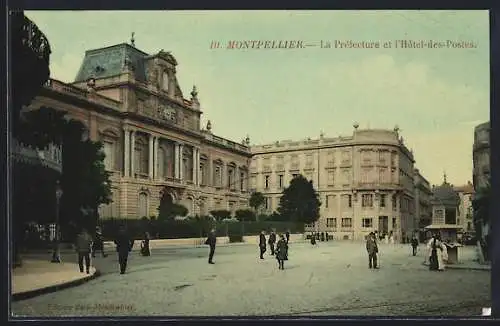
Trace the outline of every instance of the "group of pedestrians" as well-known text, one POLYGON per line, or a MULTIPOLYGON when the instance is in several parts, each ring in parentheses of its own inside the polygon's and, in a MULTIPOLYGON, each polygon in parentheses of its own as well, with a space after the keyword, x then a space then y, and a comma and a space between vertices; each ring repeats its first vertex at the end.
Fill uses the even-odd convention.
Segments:
POLYGON ((290 238, 290 232, 288 231, 284 233, 279 233, 279 238, 278 242, 275 230, 272 230, 267 241, 266 240, 266 233, 263 229, 259 237, 259 243, 260 259, 264 259, 264 255, 267 250, 266 242, 268 243, 271 251, 270 255, 275 257, 278 263, 278 267, 280 270, 284 270, 284 261, 288 260, 288 246, 290 238))

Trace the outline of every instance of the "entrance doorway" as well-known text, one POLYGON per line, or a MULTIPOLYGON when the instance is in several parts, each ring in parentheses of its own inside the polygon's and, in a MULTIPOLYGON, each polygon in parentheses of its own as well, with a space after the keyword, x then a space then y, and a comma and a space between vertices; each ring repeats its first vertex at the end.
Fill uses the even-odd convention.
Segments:
POLYGON ((379 216, 378 231, 379 235, 381 235, 388 234, 388 216, 379 216))

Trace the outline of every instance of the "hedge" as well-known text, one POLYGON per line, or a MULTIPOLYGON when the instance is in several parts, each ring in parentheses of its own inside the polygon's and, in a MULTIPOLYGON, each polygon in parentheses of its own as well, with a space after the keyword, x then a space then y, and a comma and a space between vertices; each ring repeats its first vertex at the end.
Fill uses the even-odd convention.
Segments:
POLYGON ((257 235, 263 230, 269 232, 274 229, 279 233, 288 231, 289 229, 291 233, 304 233, 304 225, 301 223, 266 221, 256 222, 214 222, 206 220, 193 220, 195 219, 162 221, 156 220, 134 219, 101 219, 100 223, 105 240, 111 240, 115 238, 121 225, 125 226, 129 234, 136 240, 142 239, 146 230, 152 238, 161 239, 195 238, 206 237, 211 228, 215 228, 217 237, 234 236, 246 236, 257 235))

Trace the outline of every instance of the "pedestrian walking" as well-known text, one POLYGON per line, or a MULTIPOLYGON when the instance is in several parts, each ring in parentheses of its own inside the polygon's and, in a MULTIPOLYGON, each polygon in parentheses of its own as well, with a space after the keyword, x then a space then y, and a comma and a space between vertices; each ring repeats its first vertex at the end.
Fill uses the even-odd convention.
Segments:
POLYGON ((290 236, 290 230, 287 230, 285 234, 287 244, 288 242, 289 244, 290 236))
POLYGON ((102 234, 101 228, 98 226, 96 228, 95 235, 92 247, 92 257, 96 258, 95 257, 97 251, 101 251, 102 258, 103 257, 107 257, 107 255, 104 251, 104 238, 102 234))
POLYGON ((279 269, 284 270, 284 261, 289 259, 288 258, 288 245, 285 236, 282 234, 279 235, 280 239, 277 244, 276 256, 277 262, 278 260, 279 269))
POLYGON ((76 238, 76 248, 78 255, 78 261, 80 272, 83 273, 84 271, 84 260, 85 262, 85 271, 88 275, 90 272, 90 256, 92 245, 92 238, 85 228, 83 228, 76 238))
POLYGON ((211 264, 215 264, 213 261, 213 257, 215 252, 216 242, 216 233, 215 229, 212 229, 209 233, 207 238, 205 242, 206 245, 209 245, 210 248, 209 255, 208 263, 211 264))
POLYGON ((445 262, 448 258, 446 245, 442 242, 439 235, 434 235, 428 243, 427 246, 428 250, 429 264, 429 270, 433 270, 444 271, 445 267, 445 262))
POLYGON ((133 247, 134 241, 129 235, 125 227, 126 226, 121 226, 117 236, 114 241, 116 245, 116 250, 118 254, 118 257, 120 269, 120 274, 124 274, 126 270, 127 266, 129 252, 131 251, 133 247))
POLYGON ((325 234, 325 237, 326 241, 329 241, 329 235, 327 231, 325 234))
POLYGON ((321 232, 321 236, 320 237, 322 242, 326 241, 325 240, 325 233, 323 232, 321 232))
POLYGON ((366 248, 368 255, 369 262, 369 266, 370 270, 371 268, 378 269, 377 262, 378 246, 376 242, 375 236, 373 232, 371 232, 368 236, 366 242, 366 248))
POLYGON ((264 257, 263 256, 266 251, 266 242, 265 231, 261 231, 260 235, 259 236, 259 245, 260 255, 260 259, 264 259, 264 257))
POLYGON ((151 255, 149 243, 150 241, 150 237, 149 232, 145 232, 144 234, 144 238, 141 243, 141 255, 144 256, 149 256, 151 255))
POLYGON ((315 246, 317 244, 316 240, 316 236, 314 232, 312 234, 311 232, 311 237, 310 239, 311 245, 315 246))
POLYGON ((277 240, 275 231, 273 230, 269 236, 268 243, 270 247, 271 253, 270 251, 270 255, 275 255, 275 245, 277 240))
POLYGON ((418 240, 415 234, 411 240, 411 244, 413 257, 414 255, 415 257, 417 252, 418 246, 418 240))

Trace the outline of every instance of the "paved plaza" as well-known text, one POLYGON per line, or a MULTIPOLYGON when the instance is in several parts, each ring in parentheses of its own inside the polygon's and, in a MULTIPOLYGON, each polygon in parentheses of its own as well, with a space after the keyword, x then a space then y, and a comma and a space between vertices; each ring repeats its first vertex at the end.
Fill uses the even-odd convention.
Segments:
POLYGON ((424 258, 422 249, 416 257, 410 256, 410 248, 406 245, 380 245, 380 270, 369 270, 364 243, 342 242, 320 242, 317 248, 305 243, 290 244, 289 258, 283 271, 279 270, 275 258, 266 254, 265 260, 258 259, 258 248, 252 245, 217 247, 214 266, 207 263, 208 248, 160 249, 153 252, 151 257, 142 257, 136 252, 131 253, 127 275, 118 274, 117 258, 114 253, 106 258, 96 258, 94 264, 101 272, 101 276, 80 286, 12 303, 12 311, 15 316, 218 316, 226 315, 233 316, 258 315, 262 316, 332 315, 441 316, 480 316, 482 307, 490 307, 490 272, 459 269, 450 269, 444 272, 430 272, 422 263, 424 258))

